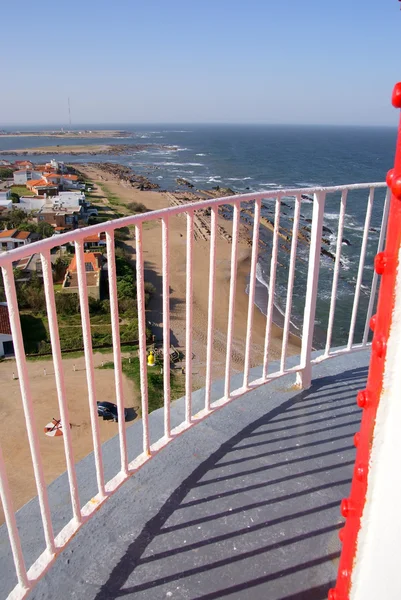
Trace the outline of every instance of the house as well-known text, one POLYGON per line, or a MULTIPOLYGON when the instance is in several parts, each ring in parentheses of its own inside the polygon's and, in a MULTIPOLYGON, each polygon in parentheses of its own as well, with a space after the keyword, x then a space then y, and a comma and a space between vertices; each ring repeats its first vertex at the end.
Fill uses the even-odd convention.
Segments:
POLYGON ((85 193, 84 195, 82 192, 69 191, 67 192, 60 192, 57 196, 52 198, 52 201, 55 207, 57 206, 64 207, 75 207, 84 206, 90 203, 86 203, 85 193))
POLYGON ((3 159, 1 160, 0 161, 0 167, 11 167, 12 165, 13 164, 9 161, 3 159))
POLYGON ((45 165, 46 169, 46 170, 50 171, 63 173, 67 171, 66 170, 65 163, 61 161, 57 161, 53 159, 51 159, 51 161, 45 165))
POLYGON ((14 167, 17 169, 32 169, 34 168, 34 164, 30 161, 24 160, 22 161, 15 161, 14 163, 14 167))
MULTIPOLYGON (((88 295, 96 299, 100 299, 101 266, 102 255, 99 253, 86 252, 84 254, 86 281, 88 295)), ((67 293, 78 293, 78 282, 76 257, 75 254, 66 272, 62 287, 62 292, 67 293)))
POLYGON ((28 181, 36 180, 40 180, 42 177, 42 173, 40 170, 28 169, 23 169, 14 171, 13 176, 14 184, 19 185, 26 185, 28 181))
POLYGON ((14 249, 19 247, 24 246, 32 242, 35 236, 31 232, 25 231, 18 231, 16 228, 11 230, 4 230, 0 231, 0 251, 6 251, 14 249))
POLYGON ((12 207, 11 193, 8 189, 8 191, 0 191, 0 211, 2 212, 5 210, 10 210, 12 207))
POLYGON ((26 212, 34 212, 40 210, 46 203, 47 199, 43 196, 21 196, 19 202, 13 205, 16 209, 17 208, 26 212))
POLYGON ((22 258, 17 261, 13 262, 13 269, 17 269, 20 273, 17 280, 21 281, 22 280, 29 281, 33 273, 43 278, 42 265, 40 254, 36 253, 35 254, 22 258))
POLYGON ((7 355, 13 355, 14 351, 12 339, 12 335, 8 311, 7 304, 2 302, 0 305, 0 357, 7 355))
POLYGON ((103 231, 101 233, 88 236, 84 238, 84 248, 87 250, 94 248, 105 247, 106 245, 106 235, 103 231))
POLYGON ((38 195, 41 195, 45 193, 50 196, 57 195, 58 191, 58 185, 53 184, 48 182, 43 178, 41 179, 37 179, 26 182, 26 187, 38 195))
POLYGON ((54 206, 48 202, 48 198, 45 205, 43 205, 35 215, 35 219, 38 223, 42 222, 46 222, 55 227, 61 227, 67 229, 73 229, 77 228, 79 220, 83 218, 83 211, 81 206, 75 207, 60 207, 54 206))

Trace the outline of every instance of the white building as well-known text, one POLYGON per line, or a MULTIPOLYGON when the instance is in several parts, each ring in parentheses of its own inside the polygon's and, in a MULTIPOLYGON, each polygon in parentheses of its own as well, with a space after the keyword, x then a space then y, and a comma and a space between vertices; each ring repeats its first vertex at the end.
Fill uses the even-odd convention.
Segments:
POLYGON ((9 319, 8 311, 6 303, 0 303, 0 357, 7 355, 13 355, 14 353, 12 338, 11 329, 9 319))
POLYGON ((0 210, 9 210, 12 208, 12 204, 11 195, 10 191, 1 191, 0 194, 0 210))
POLYGON ((14 184, 19 185, 25 185, 28 181, 33 180, 42 179, 42 172, 30 169, 23 169, 21 170, 14 171, 13 176, 14 184))
POLYGON ((16 229, 10 230, 4 230, 0 231, 0 252, 4 251, 8 251, 19 247, 24 246, 32 242, 32 233, 27 231, 20 231, 16 229))
POLYGON ((47 199, 47 202, 51 202, 55 208, 65 207, 74 208, 85 205, 85 195, 81 192, 68 191, 70 192, 61 192, 57 195, 47 199))
POLYGON ((15 204, 14 207, 25 211, 26 212, 39 211, 45 204, 47 199, 44 197, 36 197, 29 196, 25 197, 20 197, 19 203, 15 204))

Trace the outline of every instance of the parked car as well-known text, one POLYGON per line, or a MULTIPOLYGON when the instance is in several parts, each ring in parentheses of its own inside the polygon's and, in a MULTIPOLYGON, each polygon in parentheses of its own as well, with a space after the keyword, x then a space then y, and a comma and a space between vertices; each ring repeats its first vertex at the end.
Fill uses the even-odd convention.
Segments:
MULTIPOLYGON (((97 406, 98 416, 104 417, 103 420, 113 420, 114 422, 118 422, 118 410, 116 405, 110 402, 105 401, 103 402, 97 402, 97 406)), ((128 413, 127 409, 125 407, 124 412, 125 421, 127 419, 128 413)))

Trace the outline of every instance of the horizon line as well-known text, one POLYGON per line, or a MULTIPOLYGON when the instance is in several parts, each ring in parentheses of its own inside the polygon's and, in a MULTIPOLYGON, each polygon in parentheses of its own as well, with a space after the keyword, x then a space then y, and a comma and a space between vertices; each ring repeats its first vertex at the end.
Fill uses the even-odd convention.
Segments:
POLYGON ((380 127, 397 129, 397 123, 391 124, 362 124, 340 123, 272 123, 260 121, 254 122, 237 122, 219 121, 185 122, 160 122, 154 121, 152 122, 110 122, 98 123, 82 122, 70 125, 56 122, 42 123, 13 123, 5 124, 0 123, 0 132, 2 128, 31 127, 53 127, 59 129, 63 129, 70 131, 83 126, 98 128, 105 127, 140 126, 138 127, 149 126, 238 126, 260 126, 283 127, 357 127, 376 128, 380 127))

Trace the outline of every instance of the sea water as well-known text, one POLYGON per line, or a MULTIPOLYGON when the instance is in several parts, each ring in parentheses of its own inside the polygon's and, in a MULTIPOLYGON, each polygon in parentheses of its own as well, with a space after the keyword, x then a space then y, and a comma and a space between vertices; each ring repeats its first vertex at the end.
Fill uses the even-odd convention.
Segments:
MULTIPOLYGON (((176 180, 180 177, 187 179, 198 189, 209 189, 216 186, 228 187, 240 193, 287 188, 299 188, 379 181, 384 181, 386 173, 393 163, 397 128, 247 125, 80 125, 76 130, 117 129, 129 132, 130 136, 122 138, 82 138, 24 137, 12 138, 0 137, 0 150, 56 145, 119 144, 150 144, 148 148, 121 155, 63 155, 62 160, 69 162, 113 162, 129 166, 136 172, 158 183, 161 189, 174 190, 179 187, 176 180)), ((347 339, 354 295, 368 194, 368 190, 350 194, 347 205, 344 228, 344 236, 350 245, 343 245, 333 337, 333 344, 344 344, 347 339)), ((384 190, 377 190, 375 197, 360 299, 355 339, 360 342, 363 331, 383 208, 384 190)), ((321 256, 316 321, 316 346, 322 345, 328 316, 334 263, 330 258, 321 256)), ((302 324, 309 248, 299 243, 298 248, 291 319, 293 330, 296 334, 302 324)), ((271 233, 261 228, 264 246, 260 253, 257 273, 256 302, 262 312, 266 312, 268 294, 271 247, 271 233)), ((285 308, 289 252, 279 244, 277 279, 275 294, 275 320, 282 323, 285 308)), ((329 242, 330 252, 335 252, 340 199, 340 194, 327 196, 324 224, 328 229, 324 236, 329 242)), ((294 208, 294 199, 284 199, 280 220, 281 225, 291 230, 294 208)), ((310 227, 312 203, 304 200, 301 209, 301 227, 310 227)), ((269 220, 274 221, 274 202, 263 201, 262 212, 269 220)), ((36 126, 31 129, 59 129, 60 125, 42 127, 36 126)), ((32 159, 38 162, 43 159, 37 156, 32 159)), ((1 158, 16 159, 12 155, 1 158)))

